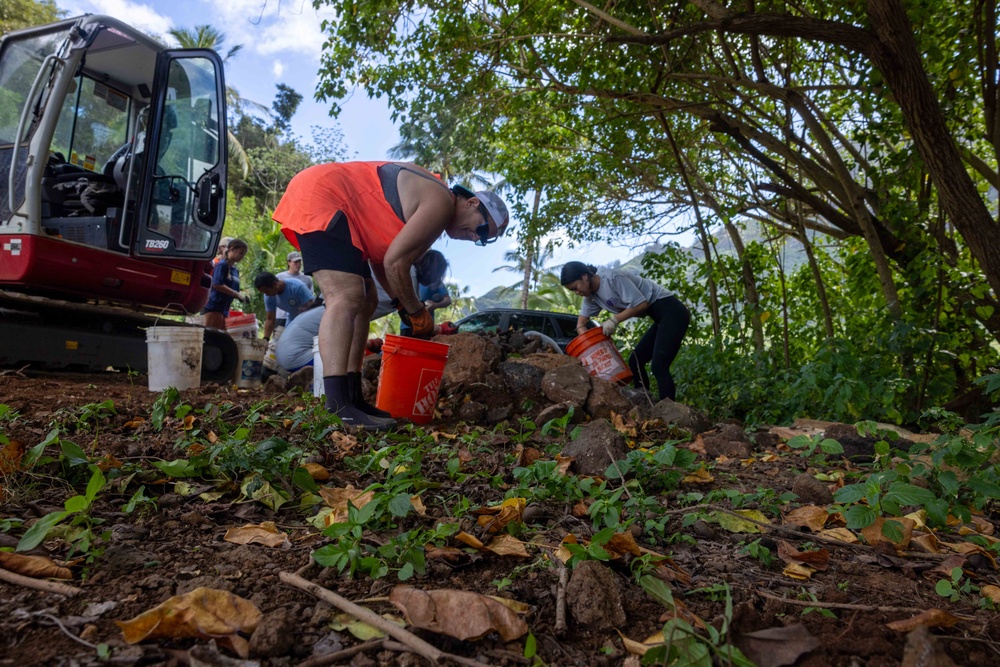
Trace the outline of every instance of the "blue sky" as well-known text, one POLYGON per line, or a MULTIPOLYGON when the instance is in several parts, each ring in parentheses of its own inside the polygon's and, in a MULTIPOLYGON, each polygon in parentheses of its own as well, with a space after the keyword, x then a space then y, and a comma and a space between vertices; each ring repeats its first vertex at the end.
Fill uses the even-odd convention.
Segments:
MULTIPOLYGON (((278 83, 284 83, 301 93, 304 99, 292 123, 293 131, 307 141, 311 140, 311 126, 341 125, 351 156, 367 160, 386 159, 388 150, 400 140, 385 101, 369 98, 363 90, 357 90, 342 104, 343 110, 338 120, 330 118, 327 105, 314 99, 323 38, 320 26, 323 19, 335 19, 335 14, 329 9, 315 11, 310 0, 58 0, 57 5, 71 16, 87 13, 108 14, 156 36, 165 36, 170 29, 209 24, 225 32, 227 47, 243 43, 243 49, 227 67, 227 83, 237 89, 242 97, 270 106, 278 83)), ((470 289, 470 295, 479 296, 496 286, 516 282, 515 274, 492 269, 504 264, 503 254, 517 245, 512 228, 519 222, 514 218, 510 236, 483 249, 466 242, 441 239, 433 246, 445 254, 451 263, 451 280, 470 289)), ((624 261, 639 252, 630 248, 596 244, 573 249, 557 248, 554 263, 578 259, 597 264, 605 264, 617 259, 624 261)))

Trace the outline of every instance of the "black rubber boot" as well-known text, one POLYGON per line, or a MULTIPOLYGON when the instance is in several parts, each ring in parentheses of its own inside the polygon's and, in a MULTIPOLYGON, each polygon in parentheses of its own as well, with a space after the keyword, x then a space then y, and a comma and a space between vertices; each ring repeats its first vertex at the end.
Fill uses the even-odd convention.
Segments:
POLYGON ((350 397, 347 376, 323 376, 327 410, 339 417, 345 426, 359 428, 370 431, 386 430, 395 426, 395 420, 375 417, 366 414, 352 404, 350 397))
POLYGON ((361 372, 348 372, 347 376, 349 392, 353 405, 369 416, 384 418, 391 418, 391 414, 368 403, 363 397, 362 380, 361 372))

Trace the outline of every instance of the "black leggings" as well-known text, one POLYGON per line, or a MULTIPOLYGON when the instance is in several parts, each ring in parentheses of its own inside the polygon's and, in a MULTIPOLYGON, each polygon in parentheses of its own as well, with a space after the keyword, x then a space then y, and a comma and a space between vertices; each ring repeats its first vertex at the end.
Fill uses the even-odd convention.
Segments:
POLYGON ((655 321, 638 343, 628 361, 628 365, 634 377, 634 386, 648 390, 650 384, 645 365, 650 362, 652 372, 658 383, 660 399, 668 398, 672 400, 676 399, 676 385, 670 373, 670 366, 677 355, 690 322, 690 311, 675 295, 652 302, 646 314, 655 321))

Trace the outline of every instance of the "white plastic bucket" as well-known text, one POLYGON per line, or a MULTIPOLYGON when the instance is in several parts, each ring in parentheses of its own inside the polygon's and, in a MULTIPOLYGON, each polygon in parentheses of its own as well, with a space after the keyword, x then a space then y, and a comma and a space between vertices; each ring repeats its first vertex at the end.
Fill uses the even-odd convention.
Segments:
POLYGON ((150 391, 159 392, 169 387, 174 387, 179 390, 195 388, 200 385, 202 364, 203 332, 202 328, 190 327, 153 326, 147 329, 147 345, 148 387, 150 391))
POLYGON ((279 367, 276 358, 276 351, 277 343, 286 327, 278 326, 274 328, 264 359, 263 364, 265 368, 273 372, 279 372, 279 367))
POLYGON ((325 387, 323 379, 323 366, 319 348, 319 338, 317 336, 313 338, 313 394, 318 397, 325 395, 325 387))
POLYGON ((242 338, 234 338, 239 352, 239 359, 234 380, 238 388, 258 388, 261 384, 263 362, 268 343, 262 339, 256 338, 242 338))

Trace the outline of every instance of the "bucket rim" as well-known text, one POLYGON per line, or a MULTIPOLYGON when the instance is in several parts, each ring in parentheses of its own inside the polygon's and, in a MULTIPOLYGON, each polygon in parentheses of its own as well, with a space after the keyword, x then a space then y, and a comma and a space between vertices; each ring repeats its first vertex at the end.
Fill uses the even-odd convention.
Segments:
POLYGON ((609 339, 603 333, 601 327, 594 327, 579 335, 572 339, 566 346, 566 354, 576 357, 581 352, 592 345, 609 339))
POLYGON ((434 356, 447 358, 451 347, 447 344, 391 334, 387 334, 384 339, 382 348, 384 352, 388 346, 388 351, 399 350, 415 352, 434 356))

